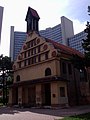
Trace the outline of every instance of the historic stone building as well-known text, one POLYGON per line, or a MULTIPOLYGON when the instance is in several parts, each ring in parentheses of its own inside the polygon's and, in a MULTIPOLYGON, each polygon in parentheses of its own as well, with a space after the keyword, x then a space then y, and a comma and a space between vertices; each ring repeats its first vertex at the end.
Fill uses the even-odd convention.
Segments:
POLYGON ((27 20, 31 19, 30 24, 27 24, 27 38, 24 44, 23 45, 21 50, 13 66, 14 72, 14 82, 12 86, 10 87, 9 92, 9 104, 11 105, 15 105, 20 104, 24 106, 60 106, 75 105, 83 103, 83 101, 88 102, 89 102, 90 94, 89 82, 85 80, 84 76, 76 69, 74 67, 70 60, 73 54, 77 54, 78 56, 83 57, 81 53, 67 46, 60 44, 49 39, 43 37, 39 35, 38 30, 38 25, 39 16, 38 16, 36 11, 29 7, 27 16, 26 18, 26 22, 27 20), (29 19, 27 19, 28 17, 28 13, 29 15, 29 19))

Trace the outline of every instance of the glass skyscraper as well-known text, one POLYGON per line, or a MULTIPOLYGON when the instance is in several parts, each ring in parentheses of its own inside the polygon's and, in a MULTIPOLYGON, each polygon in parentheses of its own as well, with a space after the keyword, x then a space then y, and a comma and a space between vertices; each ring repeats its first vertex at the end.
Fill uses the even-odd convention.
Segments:
POLYGON ((46 37, 55 41, 59 43, 62 43, 62 35, 61 24, 59 24, 51 28, 46 28, 48 29, 39 31, 40 35, 44 37, 46 37))
MULTIPOLYGON (((81 32, 75 35, 74 36, 73 26, 73 22, 67 18, 63 16, 61 18, 61 24, 55 25, 57 26, 46 28, 45 30, 41 30, 40 29, 39 34, 42 36, 55 41, 62 44, 67 45, 78 50, 83 53, 84 51, 82 47, 82 39, 84 39, 86 35, 84 32, 81 32)), ((11 27, 11 32, 10 36, 11 34, 10 41, 10 56, 12 60, 12 61, 16 59, 19 52, 22 46, 26 39, 27 35, 25 32, 22 32, 14 31, 14 27, 12 25, 11 27)))
POLYGON ((3 14, 3 10, 4 8, 0 6, 0 42, 1 40, 1 34, 2 26, 3 14))
POLYGON ((21 49, 22 46, 26 39, 26 33, 24 32, 17 32, 19 31, 15 32, 17 31, 14 32, 14 26, 11 26, 11 30, 10 39, 10 56, 12 61, 15 60, 16 60, 16 58, 21 49))
POLYGON ((82 53, 84 53, 84 50, 82 46, 82 40, 86 38, 86 33, 83 31, 79 33, 70 38, 68 38, 68 40, 69 46, 81 52, 82 53))

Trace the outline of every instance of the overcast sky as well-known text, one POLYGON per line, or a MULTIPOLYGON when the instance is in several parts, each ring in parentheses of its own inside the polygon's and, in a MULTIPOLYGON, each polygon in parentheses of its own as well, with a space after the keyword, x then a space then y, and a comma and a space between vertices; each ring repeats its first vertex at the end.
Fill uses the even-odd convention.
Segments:
POLYGON ((37 10, 38 13, 40 17, 39 24, 39 30, 44 30, 45 28, 52 27, 56 25, 61 23, 60 17, 62 16, 66 16, 68 18, 73 21, 74 28, 74 32, 75 34, 80 32, 84 30, 86 22, 86 21, 90 21, 90 16, 88 14, 87 9, 90 4, 89 0, 0 0, 0 6, 3 6, 4 8, 3 19, 2 30, 1 41, 0 50, 0 54, 3 54, 9 56, 9 52, 10 36, 10 26, 15 26, 15 31, 22 31, 26 32, 26 24, 25 19, 27 11, 29 6, 36 10, 37 10))

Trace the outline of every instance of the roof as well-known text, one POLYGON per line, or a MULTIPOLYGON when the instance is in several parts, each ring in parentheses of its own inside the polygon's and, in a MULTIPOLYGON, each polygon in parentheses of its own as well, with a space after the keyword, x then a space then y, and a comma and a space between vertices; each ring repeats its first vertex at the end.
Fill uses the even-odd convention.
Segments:
POLYGON ((70 81, 62 77, 58 76, 47 76, 49 77, 39 78, 25 81, 21 81, 14 83, 8 87, 15 87, 23 85, 29 85, 32 84, 30 85, 34 84, 43 83, 47 83, 53 81, 53 82, 58 81, 68 82, 70 81))
POLYGON ((37 11, 30 7, 28 7, 27 15, 26 16, 26 21, 28 17, 28 16, 32 15, 34 17, 39 20, 40 18, 37 12, 37 11))
POLYGON ((52 43, 56 49, 60 49, 60 51, 73 55, 72 54, 76 55, 75 54, 81 57, 85 56, 82 54, 82 53, 75 49, 70 47, 56 42, 52 40, 46 38, 46 41, 52 43))

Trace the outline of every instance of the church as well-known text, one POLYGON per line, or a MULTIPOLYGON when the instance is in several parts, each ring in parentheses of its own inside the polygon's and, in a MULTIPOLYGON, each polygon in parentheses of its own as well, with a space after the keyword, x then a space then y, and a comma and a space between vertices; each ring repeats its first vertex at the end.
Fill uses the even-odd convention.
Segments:
POLYGON ((68 106, 83 104, 84 102, 89 103, 90 103, 90 90, 88 82, 88 81, 83 80, 86 78, 81 77, 80 71, 75 68, 70 59, 71 59, 72 55, 77 55, 81 57, 84 57, 81 53, 76 50, 69 47, 61 44, 49 39, 43 37, 39 35, 38 29, 39 25, 38 26, 40 17, 37 12, 37 11, 30 7, 28 7, 27 16, 26 14, 27 30, 27 38, 25 42, 22 47, 21 51, 17 57, 17 59, 14 63, 13 67, 14 73, 14 81, 12 85, 10 86, 9 91, 9 105, 17 105, 21 104, 22 106, 26 106, 30 107, 35 106, 50 106, 54 107, 59 106, 68 106))

